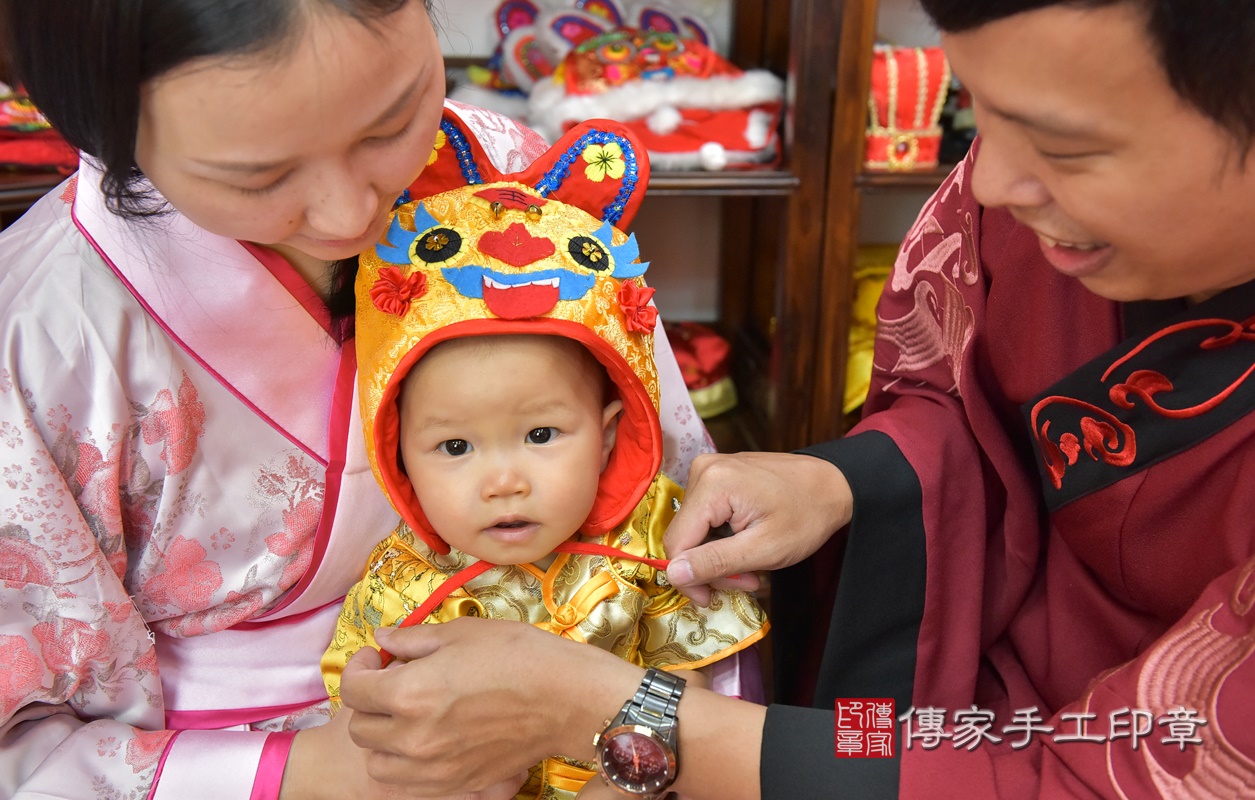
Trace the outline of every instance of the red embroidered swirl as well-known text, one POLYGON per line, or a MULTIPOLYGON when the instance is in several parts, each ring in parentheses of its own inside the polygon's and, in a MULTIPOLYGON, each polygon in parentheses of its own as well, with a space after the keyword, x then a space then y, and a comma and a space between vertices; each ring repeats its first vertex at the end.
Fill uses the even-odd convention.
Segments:
MULTIPOLYGON (((1031 426, 1042 453, 1047 470, 1056 489, 1061 489, 1063 475, 1068 466, 1076 465, 1082 447, 1091 458, 1118 467, 1128 467, 1136 457, 1137 446, 1135 432, 1131 427, 1097 406, 1067 396, 1050 396, 1035 404, 1031 416, 1031 426), (1038 424, 1042 411, 1055 404, 1067 404, 1093 413, 1081 417, 1081 439, 1071 432, 1063 434, 1056 443, 1049 438, 1050 421, 1038 424)), ((1164 418, 1178 420, 1196 417, 1215 409, 1236 391, 1255 373, 1254 363, 1230 384, 1207 400, 1186 408, 1168 408, 1157 401, 1156 395, 1170 394, 1175 388, 1173 382, 1160 372, 1152 370, 1136 370, 1108 391, 1112 404, 1122 409, 1133 409, 1137 398, 1150 410, 1164 418)), ((1154 343, 1184 331, 1206 327, 1220 326, 1225 332, 1203 340, 1198 346, 1201 350, 1214 350, 1233 345, 1241 341, 1255 341, 1255 316, 1242 322, 1214 318, 1188 321, 1167 327, 1148 337, 1103 372, 1101 381, 1106 382, 1118 368, 1127 364, 1154 343)))
POLYGON ((1062 477, 1067 468, 1077 463, 1081 449, 1095 461, 1101 460, 1109 465, 1123 467, 1132 463, 1136 456, 1136 437, 1132 428, 1107 412, 1089 403, 1063 396, 1051 396, 1040 401, 1032 411, 1031 424, 1053 484, 1057 490, 1062 487, 1062 477), (1048 419, 1039 426, 1039 414, 1047 407, 1056 404, 1064 404, 1084 409, 1098 416, 1083 416, 1080 421, 1081 439, 1071 432, 1063 434, 1057 444, 1049 438, 1051 423, 1048 419))
MULTIPOLYGON (((1110 389, 1110 397, 1117 406, 1128 409, 1134 406, 1131 397, 1140 397, 1152 411, 1166 418, 1175 419, 1192 418, 1211 411, 1236 391, 1255 371, 1255 363, 1227 387, 1206 401, 1187 408, 1179 409, 1165 408, 1154 399, 1155 394, 1172 392, 1175 387, 1170 379, 1160 373, 1149 370, 1136 370, 1124 381, 1110 389)), ((1214 350, 1233 345, 1242 340, 1255 340, 1255 317, 1242 322, 1220 319, 1209 319, 1186 322, 1166 328, 1149 337, 1126 355, 1114 363, 1104 374, 1102 380, 1106 381, 1117 368, 1128 362, 1151 344, 1175 333, 1199 327, 1218 326, 1229 329, 1223 334, 1210 337, 1199 344, 1201 350, 1214 350)))

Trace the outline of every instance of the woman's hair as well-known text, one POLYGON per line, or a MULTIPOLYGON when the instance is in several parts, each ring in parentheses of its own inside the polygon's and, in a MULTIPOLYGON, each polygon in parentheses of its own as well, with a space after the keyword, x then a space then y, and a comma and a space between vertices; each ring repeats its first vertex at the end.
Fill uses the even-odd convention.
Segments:
POLYGON ((0 20, 14 77, 23 83, 31 98, 69 143, 98 161, 104 172, 102 188, 111 210, 126 217, 149 216, 163 212, 165 203, 152 194, 134 161, 142 84, 192 60, 209 57, 259 54, 278 49, 297 34, 313 10, 339 11, 365 22, 388 15, 411 0, 0 0, 0 20))
MULTIPOLYGON (((921 0, 921 4, 942 31, 961 32, 1019 13, 1057 5, 1079 8, 1092 8, 1127 3, 1143 11, 1149 35, 1172 86, 1183 99, 1230 132, 1246 153, 1255 142, 1255 19, 1250 2, 1243 0, 921 0)), ((1120 54, 1112 52, 1107 57, 1118 58, 1120 54)))
MULTIPOLYGON (((102 190, 110 211, 127 218, 153 217, 168 211, 168 204, 150 188, 135 161, 142 84, 195 59, 220 56, 281 55, 284 44, 293 41, 312 11, 339 11, 367 24, 398 10, 412 0, 0 0, 0 28, 5 38, 0 51, 6 53, 16 80, 22 81, 31 98, 68 142, 96 160, 103 170, 102 190)), ((356 257, 336 263, 332 273, 332 293, 329 303, 337 336, 342 342, 352 335, 353 283, 358 264, 356 257)))

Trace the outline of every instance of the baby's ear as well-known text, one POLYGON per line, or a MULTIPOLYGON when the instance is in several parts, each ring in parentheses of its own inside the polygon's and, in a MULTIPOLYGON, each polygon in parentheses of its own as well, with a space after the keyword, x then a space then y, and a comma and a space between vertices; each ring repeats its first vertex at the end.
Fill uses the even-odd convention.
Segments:
POLYGON ((622 416, 624 405, 621 400, 616 399, 606 405, 603 411, 603 441, 601 470, 605 469, 616 441, 618 424, 622 416))

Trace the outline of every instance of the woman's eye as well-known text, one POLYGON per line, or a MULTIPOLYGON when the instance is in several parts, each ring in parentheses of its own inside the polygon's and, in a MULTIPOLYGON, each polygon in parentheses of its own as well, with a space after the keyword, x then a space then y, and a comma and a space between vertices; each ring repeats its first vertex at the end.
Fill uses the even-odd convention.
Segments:
POLYGON ((413 118, 411 118, 403 127, 396 131, 388 134, 367 137, 364 141, 369 144, 374 144, 376 145, 393 143, 403 138, 410 130, 413 124, 413 118))
POLYGON ((288 173, 278 179, 264 186, 255 188, 251 187, 233 186, 238 191, 249 196, 264 196, 273 192, 283 185, 287 179, 288 173))
POLYGON ((460 456, 470 452, 472 448, 469 442, 459 439, 451 439, 440 443, 437 448, 438 452, 451 456, 460 456))
POLYGON ((1102 148, 1096 148, 1090 144, 1084 143, 1052 142, 1040 142, 1035 144, 1036 151, 1042 157, 1049 160, 1058 162, 1081 161, 1104 155, 1107 151, 1102 148))
POLYGON ((557 432, 555 428, 551 427, 542 427, 531 430, 526 438, 528 442, 534 444, 544 444, 548 443, 553 439, 557 432))

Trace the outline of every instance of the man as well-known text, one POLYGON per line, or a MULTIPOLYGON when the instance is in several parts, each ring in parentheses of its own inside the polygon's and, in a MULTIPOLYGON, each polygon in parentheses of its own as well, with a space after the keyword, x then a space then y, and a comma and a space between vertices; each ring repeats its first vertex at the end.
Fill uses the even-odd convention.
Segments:
MULTIPOLYGON (((691 551, 685 559, 699 580, 720 560, 729 572, 783 565, 769 548, 812 550, 849 515, 816 520, 765 499, 773 492, 842 499, 842 477, 852 488, 853 521, 816 706, 831 710, 836 698, 895 697, 908 722, 902 729, 901 796, 1197 795, 1221 786, 1255 786, 1246 721, 1255 709, 1254 615, 1255 415, 1255 172, 1245 163, 1255 125, 1255 8, 1248 3, 926 0, 956 74, 973 93, 981 138, 975 153, 929 203, 906 241, 881 305, 876 382, 864 422, 846 439, 809 449, 823 467, 788 456, 732 457, 697 464, 689 501, 671 530, 672 555, 686 547, 726 496, 739 538, 691 551), (918 739, 923 709, 944 709, 947 737, 985 722, 994 740, 918 739), (784 465, 809 477, 777 486, 784 465)), ((817 761, 833 751, 831 715, 772 709, 767 716, 763 755, 764 796, 805 796, 811 777, 786 768, 809 740, 817 761)))
MULTIPOLYGON (((830 797, 1234 796, 1255 783, 1255 659, 1255 371, 1255 169, 1246 165, 1255 129, 1255 10, 1249 2, 1181 0, 1054 3, 1047 0, 926 0, 956 73, 974 94, 981 141, 926 207, 906 240, 880 306, 875 379, 864 420, 849 437, 798 453, 711 456, 695 462, 688 498, 668 531, 669 579, 700 600, 719 576, 788 566, 812 554, 840 528, 849 535, 815 710, 772 707, 764 713, 690 689, 678 703, 680 776, 673 788, 697 797, 830 797), (902 720, 893 759, 835 758, 834 703, 841 699, 893 698, 902 720), (726 521, 737 535, 699 546, 708 529, 726 521)), ((473 771, 483 760, 440 767, 415 756, 453 729, 469 739, 542 704, 563 662, 565 687, 598 699, 585 709, 561 710, 498 746, 498 754, 576 742, 610 715, 640 677, 531 636, 531 656, 505 693, 493 675, 460 675, 456 663, 489 658, 501 628, 464 624, 409 641, 410 674, 346 673, 345 703, 363 708, 356 740, 385 753, 375 766, 396 780, 409 768, 473 771), (461 677, 465 702, 389 704, 388 691, 461 677), (387 743, 407 726, 414 738, 405 748, 387 743)))

